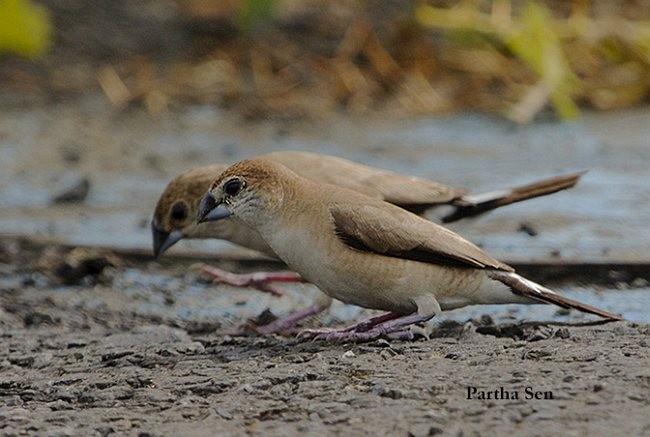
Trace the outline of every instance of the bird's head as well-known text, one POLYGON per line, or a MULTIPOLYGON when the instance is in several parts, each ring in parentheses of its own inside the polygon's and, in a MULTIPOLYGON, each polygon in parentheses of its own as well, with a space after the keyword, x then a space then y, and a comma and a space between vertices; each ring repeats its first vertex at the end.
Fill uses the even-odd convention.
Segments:
POLYGON ((293 174, 289 169, 277 163, 262 159, 252 159, 238 162, 227 169, 216 178, 203 198, 200 204, 197 219, 198 223, 216 221, 232 216, 236 216, 250 227, 255 228, 268 221, 275 211, 282 207, 286 191, 286 177, 293 174))
POLYGON ((151 224, 154 256, 158 257, 182 238, 196 238, 219 237, 219 230, 210 224, 200 225, 196 224, 196 216, 202 196, 210 185, 215 175, 224 170, 227 166, 219 165, 212 165, 191 170, 179 175, 172 180, 161 195, 155 208, 151 224), (212 229, 208 229, 211 225, 212 229))

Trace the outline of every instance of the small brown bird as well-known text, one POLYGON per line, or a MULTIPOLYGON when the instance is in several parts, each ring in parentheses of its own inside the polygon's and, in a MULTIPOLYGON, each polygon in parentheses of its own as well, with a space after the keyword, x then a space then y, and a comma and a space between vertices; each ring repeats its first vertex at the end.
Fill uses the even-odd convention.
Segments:
POLYGON ((363 341, 387 334, 410 337, 410 325, 428 320, 444 310, 476 304, 549 303, 590 313, 614 320, 623 320, 619 316, 566 298, 515 273, 513 268, 491 257, 473 244, 452 232, 390 203, 345 188, 327 184, 320 184, 300 176, 281 164, 266 159, 252 159, 234 164, 219 175, 201 201, 197 222, 216 221, 234 217, 258 232, 271 249, 293 270, 327 294, 344 302, 368 308, 386 310, 386 314, 341 330, 311 330, 310 334, 334 339, 363 341))

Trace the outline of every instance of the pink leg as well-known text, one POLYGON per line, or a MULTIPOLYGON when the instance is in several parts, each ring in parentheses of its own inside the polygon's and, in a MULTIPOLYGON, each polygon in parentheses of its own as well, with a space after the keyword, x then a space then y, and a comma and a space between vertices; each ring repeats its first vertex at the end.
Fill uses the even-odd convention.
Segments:
POLYGON ((399 313, 390 312, 369 318, 357 323, 341 329, 295 329, 287 332, 288 329, 294 327, 295 323, 307 317, 318 314, 327 307, 312 305, 304 310, 300 310, 257 329, 259 333, 265 334, 268 333, 275 333, 281 331, 285 331, 285 333, 297 333, 300 335, 318 334, 334 332, 364 332, 380 323, 400 317, 399 313), (266 332, 265 328, 277 324, 281 324, 281 328, 266 332))
POLYGON ((244 287, 249 286, 264 292, 267 292, 275 296, 282 296, 283 292, 268 284, 271 282, 304 282, 300 275, 294 272, 287 271, 277 272, 258 272, 247 274, 237 274, 229 272, 207 265, 201 268, 202 272, 210 275, 213 279, 226 284, 238 287, 244 287))
POLYGON ((393 312, 389 312, 366 319, 347 327, 336 329, 304 329, 298 335, 311 337, 312 336, 317 337, 321 335, 326 335, 330 333, 353 332, 365 332, 378 325, 379 324, 401 317, 401 314, 393 312))
POLYGON ((296 311, 265 325, 257 327, 256 331, 261 334, 266 334, 277 333, 288 329, 294 327, 296 323, 308 317, 318 314, 324 310, 322 306, 313 304, 304 309, 296 311))
POLYGON ((343 328, 343 331, 351 332, 365 332, 379 324, 401 317, 401 314, 393 312, 388 312, 383 314, 366 319, 361 321, 346 328, 343 328))
POLYGON ((306 330, 299 335, 317 339, 323 339, 329 341, 349 341, 362 342, 372 340, 384 336, 388 336, 389 338, 412 339, 413 336, 408 327, 413 324, 429 320, 433 316, 425 316, 414 314, 406 316, 396 317, 394 313, 388 313, 372 319, 384 319, 384 321, 376 323, 373 326, 369 323, 371 319, 357 324, 362 330, 350 330, 352 327, 335 330, 318 329, 306 330))

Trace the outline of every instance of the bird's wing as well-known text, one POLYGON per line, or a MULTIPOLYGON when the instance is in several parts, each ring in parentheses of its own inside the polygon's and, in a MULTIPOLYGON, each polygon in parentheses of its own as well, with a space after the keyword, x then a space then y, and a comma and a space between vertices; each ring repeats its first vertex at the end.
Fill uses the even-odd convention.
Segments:
POLYGON ((443 264, 463 267, 486 268, 507 271, 514 271, 511 267, 491 257, 476 246, 455 233, 395 206, 382 202, 375 204, 366 202, 352 203, 332 203, 329 208, 338 237, 349 246, 357 249, 393 257, 409 259, 436 264, 443 264))
POLYGON ((380 199, 407 208, 418 205, 430 206, 448 203, 466 193, 467 190, 455 188, 449 186, 424 179, 410 176, 404 176, 393 172, 364 165, 337 157, 307 152, 287 151, 269 153, 263 157, 284 165, 300 175, 315 182, 329 184, 347 188, 374 198, 380 199))

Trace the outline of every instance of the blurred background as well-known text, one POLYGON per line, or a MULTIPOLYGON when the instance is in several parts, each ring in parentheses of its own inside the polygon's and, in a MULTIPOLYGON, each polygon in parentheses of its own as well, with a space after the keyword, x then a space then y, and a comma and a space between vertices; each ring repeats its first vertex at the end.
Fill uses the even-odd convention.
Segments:
POLYGON ((95 1, 69 0, 3 0, 0 4, 0 50, 3 54, 1 77, 4 104, 45 103, 67 100, 100 90, 117 111, 141 105, 153 116, 187 105, 208 104, 237 114, 249 120, 323 118, 334 112, 353 114, 381 113, 389 116, 438 115, 472 111, 493 114, 521 123, 529 123, 546 111, 560 119, 576 118, 582 109, 610 110, 643 104, 648 101, 650 58, 650 3, 643 0, 495 1, 401 1, 197 0, 95 1))
MULTIPOLYGON (((155 202, 169 180, 181 171, 212 162, 228 162, 275 150, 307 150, 331 154, 407 174, 412 174, 479 192, 522 184, 541 178, 579 170, 590 170, 575 189, 502 209, 476 220, 455 224, 452 228, 503 260, 530 266, 595 266, 611 286, 645 288, 650 247, 650 107, 650 0, 449 1, 199 0, 46 0, 0 0, 0 231, 6 284, 23 284, 25 266, 56 270, 70 248, 99 248, 139 255, 150 262, 150 219, 155 202), (38 260, 26 264, 20 256, 25 240, 38 245, 38 260)), ((182 241, 169 254, 247 257, 251 255, 224 243, 182 241)))

